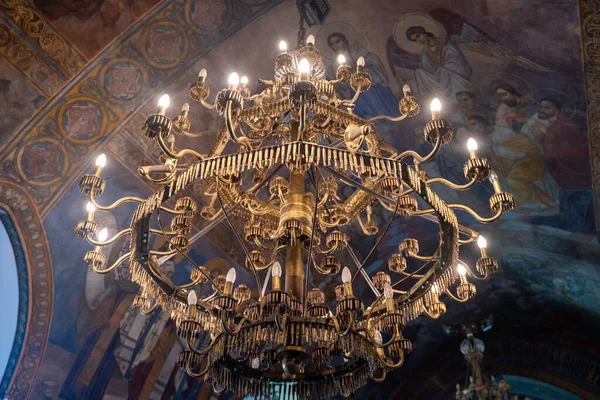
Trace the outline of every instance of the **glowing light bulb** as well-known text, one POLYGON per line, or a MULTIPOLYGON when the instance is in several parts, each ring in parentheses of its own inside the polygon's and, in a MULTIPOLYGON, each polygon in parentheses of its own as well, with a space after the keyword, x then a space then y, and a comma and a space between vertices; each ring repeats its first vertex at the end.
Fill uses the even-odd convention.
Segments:
POLYGON ((96 208, 91 202, 88 202, 86 206, 86 210, 89 212, 93 212, 97 209, 96 208))
POLYGON ((287 50, 287 43, 285 41, 281 40, 279 43, 279 48, 280 52, 286 52, 287 50))
POLYGON ((98 237, 98 241, 105 241, 107 239, 108 233, 107 228, 104 228, 99 232, 98 237))
POLYGON ((489 175, 489 181, 491 182, 495 192, 497 194, 502 192, 502 188, 500 184, 498 175, 493 171, 491 171, 489 175))
POLYGON ((352 275, 348 267, 344 267, 342 271, 342 281, 345 283, 350 283, 352 278, 352 275))
POLYGON ((390 284, 389 283, 385 283, 384 289, 383 292, 385 298, 388 299, 392 299, 393 297, 393 290, 390 284))
POLYGON ((441 103, 439 99, 438 98, 434 98, 431 103, 431 107, 430 105, 432 115, 432 119, 436 119, 439 118, 441 110, 441 103))
POLYGON ((362 56, 358 58, 357 62, 357 66, 362 67, 366 66, 365 65, 365 61, 364 56, 363 58, 362 56))
POLYGON ((314 45, 315 43, 315 39, 314 34, 313 36, 312 34, 308 36, 306 41, 307 45, 314 45))
POLYGON ((345 64, 346 63, 346 59, 344 55, 343 54, 339 54, 337 58, 338 63, 341 65, 345 64))
POLYGON ((459 275, 465 275, 466 273, 466 269, 464 265, 460 264, 458 264, 457 267, 457 271, 459 275))
POLYGON ((230 268, 226 276, 226 280, 227 282, 234 283, 236 279, 236 272, 234 268, 230 268))
POLYGON ((192 306, 197 304, 197 295, 195 291, 194 290, 190 290, 188 294, 188 298, 187 299, 188 305, 192 306))
POLYGON ((232 90, 236 90, 238 85, 239 85, 239 80, 240 82, 239 75, 235 72, 234 72, 230 74, 228 80, 229 89, 232 90))
POLYGON ((381 345, 383 344, 383 340, 381 332, 378 330, 376 330, 373 335, 374 341, 376 344, 381 345))
POLYGON ((480 235, 477 240, 477 243, 480 249, 485 249, 487 246, 487 241, 484 237, 480 235))
POLYGON ((104 167, 106 164, 107 159, 105 155, 106 154, 100 154, 96 159, 95 164, 97 165, 95 166, 104 167))
POLYGON ((279 262, 277 260, 273 265, 271 271, 272 276, 280 278, 282 275, 282 268, 279 262))
POLYGON ((242 76, 242 79, 241 77, 240 83, 244 86, 246 86, 248 83, 248 77, 246 76, 242 76))
POLYGON ((201 69, 199 73, 199 77, 205 79, 207 76, 207 70, 205 69, 201 69))
POLYGON ((300 78, 300 80, 304 80, 308 79, 308 76, 310 72, 310 64, 308 60, 304 58, 299 62, 298 67, 299 74, 300 78))
POLYGON ((467 142, 467 148, 469 151, 473 151, 478 149, 478 146, 476 140, 472 138, 469 138, 467 142))

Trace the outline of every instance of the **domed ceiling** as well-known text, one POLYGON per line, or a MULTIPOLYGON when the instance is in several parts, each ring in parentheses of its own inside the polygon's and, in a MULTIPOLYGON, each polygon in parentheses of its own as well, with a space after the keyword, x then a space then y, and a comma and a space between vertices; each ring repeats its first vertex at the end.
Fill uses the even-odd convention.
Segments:
MULTIPOLYGON (((410 84, 424 111, 409 121, 376 124, 378 134, 399 150, 429 151, 422 134, 433 94, 443 99, 443 114, 453 122, 457 137, 426 170, 432 174, 460 182, 466 153, 465 140, 472 135, 498 171, 503 185, 516 196, 517 208, 500 221, 480 229, 490 242, 489 252, 500 260, 500 273, 479 284, 477 296, 467 307, 447 299, 448 313, 439 320, 420 319, 409 326, 405 335, 415 343, 407 364, 381 384, 370 383, 356 398, 452 398, 455 383, 465 380, 459 334, 448 335, 444 328, 494 315, 494 327, 480 336, 487 344, 488 371, 513 377, 517 385, 534 379, 547 394, 564 391, 580 398, 600 398, 600 349, 597 338, 600 312, 600 250, 597 233, 600 184, 600 53, 597 42, 600 30, 600 5, 592 0, 553 2, 514 0, 379 0, 327 0, 330 10, 323 23, 305 28, 315 36, 331 75, 336 70, 335 54, 343 52, 351 65, 362 55, 375 84, 356 104, 357 115, 397 114, 403 84, 410 84), (435 37, 444 46, 428 46, 427 37, 435 37)), ((13 250, 25 259, 19 279, 20 311, 13 347, 0 388, 12 399, 201 399, 233 397, 231 393, 214 394, 210 385, 191 379, 174 366, 182 345, 167 314, 159 310, 146 317, 131 305, 138 288, 131 281, 126 265, 105 276, 88 271, 82 259, 89 246, 75 237, 74 228, 85 212, 85 200, 76 187, 80 176, 92 170, 95 157, 105 152, 107 188, 101 202, 106 204, 126 195, 147 197, 156 189, 138 176, 137 167, 158 162, 159 149, 140 129, 162 93, 169 93, 173 110, 188 102, 187 90, 205 67, 212 94, 224 86, 231 71, 249 76, 252 91, 259 89, 258 78, 271 79, 279 39, 295 44, 300 19, 296 2, 289 0, 6 0, 0 6, 0 210, 14 221, 13 250)), ((232 231, 221 223, 206 232, 207 221, 197 218, 193 233, 203 233, 193 244, 189 256, 216 276, 235 266, 239 281, 257 290, 232 231)), ((399 241, 408 236, 425 239, 438 233, 412 219, 398 218, 366 268, 370 275, 387 268, 387 259, 399 241)), ((221 117, 190 103, 191 131, 204 133, 199 140, 184 143, 202 153, 210 147, 222 125, 221 117)), ((112 234, 127 226, 133 210, 126 207, 113 212, 97 212, 97 222, 112 234)), ((458 195, 440 190, 443 199, 485 209, 490 192, 484 188, 458 195)), ((193 266, 177 256, 161 266, 177 282, 185 282, 193 266)), ((362 260, 377 239, 352 226, 351 245, 362 260)), ((311 283, 331 295, 339 277, 316 276, 311 283)), ((106 252, 111 263, 127 250, 125 241, 116 241, 106 252)), ((187 191, 199 203, 205 202, 200 184, 187 191)), ((373 219, 386 222, 391 213, 375 208, 373 219)), ((475 248, 464 260, 471 265, 477 257, 475 248)), ((340 95, 349 94, 349 88, 339 87, 340 95)), ((355 269, 350 257, 342 260, 355 269)))

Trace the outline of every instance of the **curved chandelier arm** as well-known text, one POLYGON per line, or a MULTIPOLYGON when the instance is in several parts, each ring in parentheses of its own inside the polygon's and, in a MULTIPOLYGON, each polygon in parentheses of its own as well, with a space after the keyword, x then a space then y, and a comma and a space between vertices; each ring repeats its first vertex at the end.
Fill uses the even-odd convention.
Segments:
POLYGON ((379 383, 383 382, 386 379, 387 375, 387 370, 382 368, 382 374, 380 377, 376 377, 373 375, 372 374, 371 378, 374 382, 379 383))
POLYGON ((434 314, 430 313, 426 306, 423 309, 423 313, 427 315, 429 318, 433 319, 437 319, 441 316, 438 314, 434 314))
MULTIPOLYGON (((163 234, 163 231, 159 230, 161 229, 150 228, 150 232, 156 234, 163 234)), ((177 233, 173 231, 166 231, 168 232, 164 232, 164 234, 169 235, 177 235, 177 233)))
POLYGON ((140 307, 140 311, 143 315, 147 315, 150 314, 155 311, 158 307, 158 302, 154 300, 154 304, 147 309, 141 308, 140 307))
POLYGON ((216 107, 214 103, 212 104, 205 101, 204 99, 200 98, 200 102, 205 108, 210 109, 215 109, 215 107, 216 107))
POLYGON ((247 322, 247 318, 246 317, 242 318, 236 327, 232 330, 228 328, 226 319, 224 314, 223 313, 220 321, 221 323, 221 327, 225 333, 229 336, 233 337, 238 335, 246 322, 247 322))
MULTIPOLYGON (((379 344, 375 341, 373 335, 372 337, 368 329, 363 328, 359 330, 357 330, 358 332, 363 331, 364 331, 368 339, 374 347, 379 348, 386 348, 390 346, 398 337, 398 330, 394 328, 394 333, 390 339, 386 342, 381 344, 379 344)), ((380 317, 378 320, 381 319, 380 317)))
POLYGON ((436 258, 436 254, 434 254, 430 256, 424 256, 416 254, 412 255, 409 256, 412 258, 421 261, 430 261, 435 259, 436 258))
POLYGON ((205 368, 201 372, 197 373, 191 370, 190 366, 188 361, 185 368, 188 375, 195 378, 203 377, 208 372, 210 367, 210 363, 207 363, 205 368))
MULTIPOLYGON (((128 196, 121 198, 108 206, 103 206, 97 203, 92 193, 88 196, 90 203, 97 209, 103 211, 110 211, 114 209, 120 205, 127 202, 143 203, 147 200, 131 196, 128 196)), ((163 206, 159 206, 160 209, 171 214, 180 214, 184 213, 163 206)))
POLYGON ((332 319, 337 334, 341 337, 347 336, 352 330, 354 326, 355 322, 355 320, 354 313, 350 313, 349 322, 348 326, 345 331, 342 331, 338 320, 336 316, 331 317, 331 321, 332 319))
POLYGON ((181 289, 187 289, 197 285, 201 281, 202 277, 202 275, 194 280, 186 284, 176 286, 176 288, 181 289))
POLYGON ((198 355, 205 355, 209 353, 219 340, 220 340, 221 336, 225 334, 225 332, 221 332, 216 336, 206 348, 202 349, 198 349, 193 345, 191 337, 187 339, 187 346, 189 350, 198 355))
POLYGON ((495 221, 500 218, 503 212, 502 208, 499 208, 497 212, 493 216, 486 218, 482 217, 476 212, 469 207, 461 204, 448 204, 449 208, 461 210, 466 212, 470 214, 480 222, 483 223, 490 223, 495 221))
POLYGON ((238 137, 235 133, 235 125, 232 116, 232 100, 227 100, 225 108, 225 120, 226 130, 228 134, 230 140, 236 143, 251 149, 252 145, 247 137, 238 137))
POLYGON ((487 280, 488 276, 487 274, 486 274, 482 276, 476 276, 478 275, 474 273, 468 265, 460 260, 459 259, 459 263, 461 263, 465 268, 468 276, 472 278, 473 279, 480 281, 484 281, 487 280))
POLYGON ((198 159, 201 160, 205 159, 206 156, 196 152, 196 151, 189 149, 185 149, 180 151, 176 153, 170 149, 168 145, 165 142, 163 137, 159 134, 160 135, 156 135, 159 146, 163 152, 170 158, 175 159, 179 159, 187 155, 189 155, 198 159))
POLYGON ((131 252, 127 252, 117 259, 110 267, 103 269, 96 268, 94 265, 93 270, 93 271, 100 274, 106 274, 113 271, 115 269, 124 261, 131 256, 131 252))
POLYGON ((172 250, 165 251, 151 250, 150 249, 149 254, 158 256, 162 256, 174 254, 178 252, 177 249, 173 248, 172 250))
POLYGON ((459 190, 461 191, 470 189, 474 184, 478 182, 478 178, 474 177, 467 183, 462 185, 456 184, 450 181, 443 178, 434 178, 427 180, 426 184, 431 185, 437 183, 439 183, 451 188, 451 189, 455 190, 459 190))
POLYGON ((423 163, 428 161, 436 155, 441 146, 441 136, 436 129, 437 134, 435 143, 433 148, 430 153, 425 156, 422 156, 418 153, 412 150, 408 150, 401 153, 395 158, 396 161, 400 161, 407 157, 411 156, 415 159, 415 164, 419 163, 423 163))
POLYGON ((469 299, 467 296, 465 299, 461 299, 453 294, 448 287, 444 292, 453 300, 458 302, 463 303, 467 302, 469 299))
POLYGON ((87 235, 86 240, 90 243, 96 246, 105 246, 113 243, 121 237, 127 234, 131 234, 131 228, 126 228, 117 233, 116 235, 109 239, 104 241, 98 241, 93 238, 90 233, 87 235))
POLYGON ((285 328, 287 324, 287 320, 288 314, 284 314, 281 320, 279 319, 281 316, 278 310, 279 309, 275 309, 274 317, 274 321, 276 326, 279 331, 285 331, 285 328))
POLYGON ((405 360, 404 350, 403 352, 402 350, 399 360, 395 363, 390 363, 383 357, 378 353, 377 352, 375 353, 378 359, 383 365, 389 369, 396 369, 402 366, 405 360))

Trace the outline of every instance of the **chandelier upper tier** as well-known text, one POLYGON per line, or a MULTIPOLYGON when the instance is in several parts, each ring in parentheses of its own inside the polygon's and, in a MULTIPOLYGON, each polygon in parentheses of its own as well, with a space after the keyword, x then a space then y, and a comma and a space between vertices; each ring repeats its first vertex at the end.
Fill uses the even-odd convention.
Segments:
POLYGON ((261 80, 264 90, 253 95, 247 86, 247 78, 231 74, 227 88, 218 92, 214 101, 207 101, 210 94, 204 69, 189 90, 189 98, 222 116, 225 122, 208 154, 176 147, 177 136, 200 137, 191 132, 187 103, 175 118, 167 117, 168 95, 160 98, 157 112, 149 116, 143 128, 146 136, 155 141, 162 151, 159 164, 139 167, 139 174, 162 188, 146 199, 126 197, 104 207, 96 201, 106 187, 101 175, 106 158, 100 155, 95 172, 82 178, 79 190, 89 198, 88 217, 77 224, 76 234, 96 246, 85 254, 85 262, 98 273, 108 273, 127 260, 132 278, 142 288, 134 303, 145 314, 161 306, 176 321, 178 333, 187 345, 177 362, 189 374, 212 383, 215 390, 231 390, 241 396, 275 398, 285 393, 293 398, 326 398, 353 393, 370 379, 384 381, 387 371, 400 367, 413 346, 402 333, 406 323, 424 314, 436 319, 447 310, 440 298, 444 295, 463 303, 474 296, 477 288, 467 279, 483 280, 498 269, 497 261, 486 254, 486 240, 475 231, 459 224, 454 210, 465 211, 484 224, 493 221, 514 207, 512 195, 504 191, 486 159, 477 157, 477 144, 472 139, 467 143, 470 156, 464 164, 465 185, 430 177, 420 168, 454 137, 450 122, 440 115, 441 105, 436 98, 431 104, 431 119, 424 128, 425 140, 433 146, 429 154, 406 151, 401 153, 377 136, 375 122, 379 120, 399 121, 417 114, 420 108, 407 85, 399 102, 400 117, 378 116, 367 120, 353 113, 356 101, 372 84, 362 56, 353 67, 340 55, 335 80, 326 80, 325 69, 312 35, 292 52, 282 41, 275 63, 274 80, 261 80), (243 283, 235 287, 235 268, 216 279, 187 256, 193 219, 197 214, 213 226, 225 219, 245 252, 245 267, 253 274, 259 291, 258 298, 251 298, 251 289, 243 283), (364 268, 397 216, 438 224, 438 242, 420 247, 437 249, 429 255, 421 254, 416 238, 403 239, 387 262, 388 270, 369 276, 364 268), (483 217, 466 205, 445 203, 432 189, 433 183, 463 191, 490 180, 495 192, 489 199, 492 217, 483 217), (139 203, 128 228, 107 239, 94 220, 94 210, 111 210, 126 202, 139 203), (172 254, 179 254, 195 265, 188 284, 177 286, 161 268, 161 260, 172 254), (373 248, 361 263, 350 245, 349 224, 353 224, 365 234, 379 236, 373 248), (124 235, 130 235, 130 250, 109 266, 101 249, 124 235), (311 274, 340 275, 341 283, 335 287, 335 301, 318 288, 310 288, 311 274), (458 258, 459 246, 479 244, 481 256, 472 270, 458 258), (377 299, 366 307, 362 299, 354 295, 353 287, 366 283, 377 299), (181 192, 192 186, 202 188, 203 207, 181 192), (380 228, 371 214, 377 203, 390 217, 380 228), (336 93, 336 84, 348 84, 355 94, 352 99, 341 99, 336 93), (151 249, 156 235, 169 241, 167 251, 151 249), (339 257, 347 251, 357 268, 342 267, 339 257), (209 285, 214 293, 204 298, 197 298, 198 285, 209 285), (199 348, 204 331, 211 337, 208 346, 199 348), (225 148, 231 141, 235 150, 226 155, 225 148), (357 188, 349 196, 342 186, 357 188))

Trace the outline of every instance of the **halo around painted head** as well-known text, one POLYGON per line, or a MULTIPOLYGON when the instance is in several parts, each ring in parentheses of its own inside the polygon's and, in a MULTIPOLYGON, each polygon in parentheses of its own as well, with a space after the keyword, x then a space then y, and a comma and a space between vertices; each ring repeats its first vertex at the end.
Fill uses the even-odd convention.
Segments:
POLYGON ((436 37, 445 40, 447 35, 446 31, 442 25, 427 14, 417 12, 404 14, 395 24, 393 34, 394 40, 401 49, 409 53, 416 54, 421 54, 424 45, 408 40, 406 33, 409 28, 420 26, 427 32, 431 33, 436 37))

